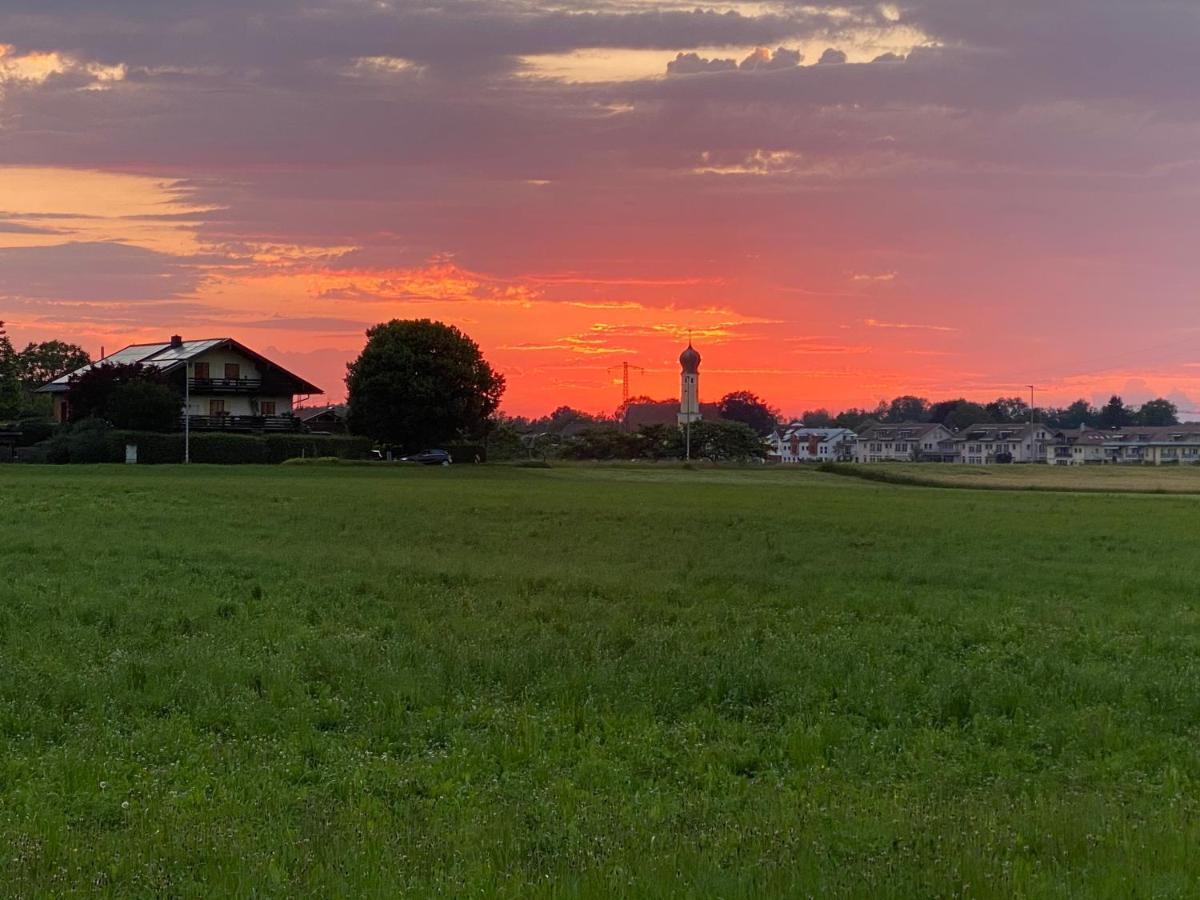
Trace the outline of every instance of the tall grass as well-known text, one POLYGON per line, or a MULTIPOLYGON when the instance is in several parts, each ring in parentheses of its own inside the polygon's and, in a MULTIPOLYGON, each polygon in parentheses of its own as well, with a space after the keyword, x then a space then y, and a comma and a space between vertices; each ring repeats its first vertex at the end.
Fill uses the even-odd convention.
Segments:
POLYGON ((465 467, 405 469, 306 466, 274 468, 0 468, 0 840, 6 893, 179 895, 792 896, 1189 896, 1197 891, 1200 561, 1194 550, 1194 499, 902 490, 805 471, 465 467))

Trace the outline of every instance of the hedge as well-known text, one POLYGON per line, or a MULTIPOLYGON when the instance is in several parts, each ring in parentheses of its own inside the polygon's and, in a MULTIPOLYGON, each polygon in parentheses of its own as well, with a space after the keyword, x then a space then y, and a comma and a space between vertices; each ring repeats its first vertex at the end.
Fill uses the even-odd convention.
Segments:
MULTIPOLYGON (((369 439, 356 437, 308 435, 249 435, 199 431, 190 436, 190 458, 192 462, 214 464, 274 464, 295 457, 333 457, 341 459, 367 459, 371 456, 372 443, 369 439)), ((126 444, 137 445, 139 464, 163 464, 182 463, 184 455, 184 438, 182 434, 173 434, 89 428, 58 436, 38 447, 43 451, 28 458, 33 460, 60 463, 124 463, 126 444)))
POLYGON ((487 449, 483 444, 462 443, 444 444, 442 448, 449 454, 455 464, 466 464, 487 461, 487 449))

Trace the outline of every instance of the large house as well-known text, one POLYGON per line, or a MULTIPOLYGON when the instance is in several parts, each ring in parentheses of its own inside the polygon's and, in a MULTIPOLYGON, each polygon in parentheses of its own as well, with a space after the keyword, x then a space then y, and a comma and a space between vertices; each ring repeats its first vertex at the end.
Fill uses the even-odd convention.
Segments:
POLYGON ((978 465, 987 465, 995 463, 1027 463, 1044 461, 1047 445, 1054 440, 1054 432, 1044 425, 1036 423, 1009 424, 981 424, 965 427, 956 435, 957 462, 978 465))
POLYGON ((135 365, 162 370, 177 386, 185 398, 189 428, 228 431, 287 431, 299 428, 299 422, 292 414, 293 404, 300 398, 322 393, 321 389, 231 338, 183 341, 177 334, 165 343, 131 345, 92 364, 62 376, 37 390, 54 396, 54 416, 61 422, 70 421, 71 379, 96 366, 111 365, 135 365))
POLYGON ((1055 432, 1045 448, 1045 462, 1056 465, 1141 464, 1158 465, 1188 464, 1200 462, 1200 423, 1167 426, 1132 426, 1124 429, 1104 430, 1090 428, 1066 429, 1055 432))
POLYGON ((770 446, 769 458, 782 463, 853 461, 857 435, 853 430, 842 428, 809 428, 799 422, 775 430, 767 440, 770 446))
POLYGON ((855 461, 861 463, 932 461, 939 462, 957 462, 956 435, 943 425, 936 423, 906 422, 891 424, 869 422, 860 427, 855 448, 855 461))

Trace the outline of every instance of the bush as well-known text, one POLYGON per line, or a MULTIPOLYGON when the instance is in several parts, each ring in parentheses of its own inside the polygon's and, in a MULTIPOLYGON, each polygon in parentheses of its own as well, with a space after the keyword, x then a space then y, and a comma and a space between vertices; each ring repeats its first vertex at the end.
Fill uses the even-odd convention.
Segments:
POLYGON ((58 426, 54 421, 42 417, 23 419, 16 424, 16 430, 21 433, 17 443, 19 447, 29 447, 49 439, 56 433, 58 426))
POLYGON ((265 463, 280 463, 293 458, 318 457, 332 457, 340 459, 369 459, 374 443, 368 438, 362 437, 327 435, 273 434, 262 437, 265 447, 265 463))
POLYGON ((45 447, 45 461, 56 464, 75 463, 86 464, 95 463, 120 462, 124 452, 118 449, 119 445, 114 439, 111 427, 101 419, 89 418, 61 431, 39 446, 45 447))

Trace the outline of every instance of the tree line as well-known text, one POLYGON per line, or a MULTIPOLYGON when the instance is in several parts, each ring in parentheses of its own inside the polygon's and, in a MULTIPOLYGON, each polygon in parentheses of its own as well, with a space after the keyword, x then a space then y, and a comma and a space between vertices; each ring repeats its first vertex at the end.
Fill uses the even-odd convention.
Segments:
POLYGON ((23 350, 17 351, 5 331, 4 322, 0 320, 0 419, 12 420, 48 416, 51 412, 49 399, 35 394, 36 389, 58 377, 92 362, 90 355, 77 345, 55 340, 29 343, 23 350))
POLYGON ((1032 420, 1057 429, 1088 427, 1106 429, 1136 426, 1166 426, 1179 424, 1177 405, 1164 398, 1153 399, 1139 406, 1128 405, 1116 394, 1103 406, 1098 408, 1081 398, 1065 407, 1037 407, 1032 409, 1021 397, 1002 397, 985 404, 961 398, 933 402, 921 397, 907 395, 881 402, 873 409, 850 408, 835 415, 824 409, 804 411, 800 419, 808 427, 841 427, 856 429, 869 420, 890 424, 905 422, 939 423, 954 431, 977 424, 1022 424, 1032 420))

